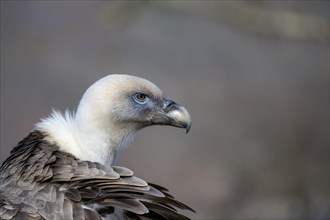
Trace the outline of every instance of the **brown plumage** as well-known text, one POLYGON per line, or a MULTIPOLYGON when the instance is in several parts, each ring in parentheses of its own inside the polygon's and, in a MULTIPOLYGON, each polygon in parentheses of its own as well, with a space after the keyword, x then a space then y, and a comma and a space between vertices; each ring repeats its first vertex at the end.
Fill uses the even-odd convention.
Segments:
MULTIPOLYGON (((56 141, 60 137, 59 133, 52 133, 40 126, 36 128, 12 150, 10 156, 5 160, 0 169, 0 219, 136 219, 185 220, 189 218, 177 213, 177 209, 194 211, 192 209, 177 200, 164 188, 155 184, 148 183, 134 176, 132 171, 126 168, 117 166, 110 166, 114 161, 101 163, 97 161, 83 160, 74 155, 66 146, 64 147, 56 141)), ((186 111, 178 106, 172 106, 164 105, 164 100, 161 104, 166 114, 170 111, 170 121, 160 121, 158 115, 155 120, 150 117, 142 116, 148 119, 140 119, 143 127, 155 124, 168 124, 173 126, 190 128, 190 117, 186 111), (189 119, 188 122, 182 118, 189 119)), ((109 145, 110 152, 117 152, 116 146, 109 145)), ((159 114, 153 111, 152 115, 159 114)), ((178 105, 175 103, 171 102, 171 105, 178 105)), ((163 95, 158 90, 158 94, 163 95)), ((126 103, 126 108, 130 108, 126 103)), ((141 117, 137 115, 133 117, 141 117)))
POLYGON ((149 184, 133 175, 133 172, 126 168, 117 166, 107 167, 95 162, 82 161, 67 153, 59 151, 58 146, 51 146, 43 140, 44 134, 34 130, 13 149, 11 156, 3 164, 0 170, 1 193, 0 206, 0 216, 4 219, 100 219, 108 215, 115 219, 119 216, 124 219, 189 219, 177 213, 175 208, 192 210, 189 207, 177 201, 162 187, 153 184, 149 184))

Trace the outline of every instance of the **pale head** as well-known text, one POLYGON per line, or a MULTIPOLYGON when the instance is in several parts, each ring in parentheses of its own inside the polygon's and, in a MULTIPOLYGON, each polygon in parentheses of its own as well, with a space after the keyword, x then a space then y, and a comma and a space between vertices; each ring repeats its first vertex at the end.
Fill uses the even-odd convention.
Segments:
POLYGON ((127 75, 115 74, 117 75, 109 75, 101 79, 88 88, 81 100, 77 110, 76 114, 63 116, 56 112, 36 125, 37 129, 47 134, 47 140, 58 145, 61 149, 70 153, 83 160, 89 160, 99 162, 103 164, 112 164, 117 153, 132 140, 136 131, 144 127, 152 125, 168 125, 185 128, 189 131, 191 124, 191 119, 189 113, 185 108, 166 98, 163 92, 155 85, 149 81, 139 77, 127 75))

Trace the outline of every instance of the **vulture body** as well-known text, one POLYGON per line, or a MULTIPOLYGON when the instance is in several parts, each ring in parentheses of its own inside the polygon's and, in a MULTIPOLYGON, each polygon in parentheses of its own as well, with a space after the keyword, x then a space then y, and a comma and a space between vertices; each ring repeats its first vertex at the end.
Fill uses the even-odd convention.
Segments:
POLYGON ((132 171, 126 168, 112 165, 114 161, 123 147, 129 144, 138 130, 150 125, 168 125, 184 128, 189 131, 191 124, 191 119, 189 113, 185 108, 166 98, 162 91, 157 86, 146 80, 138 77, 127 75, 108 75, 95 83, 85 92, 75 113, 71 114, 67 111, 64 115, 55 111, 48 117, 39 122, 26 138, 20 141, 0 168, 0 219, 130 219, 137 219, 182 220, 189 219, 176 210, 193 210, 171 196, 165 188, 158 185, 149 183, 134 176, 132 171))

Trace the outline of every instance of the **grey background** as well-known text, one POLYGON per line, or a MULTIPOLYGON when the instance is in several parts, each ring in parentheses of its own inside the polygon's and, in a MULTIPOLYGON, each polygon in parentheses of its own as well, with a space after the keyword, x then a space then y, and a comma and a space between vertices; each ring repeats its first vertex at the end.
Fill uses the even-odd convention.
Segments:
POLYGON ((185 135, 183 130, 167 127, 152 127, 141 131, 132 145, 123 152, 118 164, 133 169, 136 175, 169 188, 175 196, 195 209, 197 213, 186 213, 194 219, 329 219, 329 1, 138 1, 1 1, 1 162, 8 156, 10 149, 29 132, 40 118, 48 115, 52 108, 74 110, 86 88, 95 81, 109 73, 129 73, 149 79, 165 91, 168 96, 187 107, 191 113, 194 124, 189 134, 185 135))

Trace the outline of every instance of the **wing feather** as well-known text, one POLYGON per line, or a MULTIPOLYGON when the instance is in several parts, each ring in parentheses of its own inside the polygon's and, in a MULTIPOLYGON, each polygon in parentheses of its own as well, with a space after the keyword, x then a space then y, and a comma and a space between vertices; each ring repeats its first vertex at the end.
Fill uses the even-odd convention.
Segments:
POLYGON ((57 146, 51 145, 44 140, 44 134, 35 130, 16 146, 9 157, 0 168, 0 219, 102 219, 106 217, 113 219, 147 219, 187 220, 188 218, 178 213, 177 209, 194 211, 189 207, 176 200, 169 194, 167 189, 158 185, 149 183, 133 175, 132 171, 126 168, 117 166, 111 167, 88 161, 81 161, 70 154, 59 151, 57 146))

